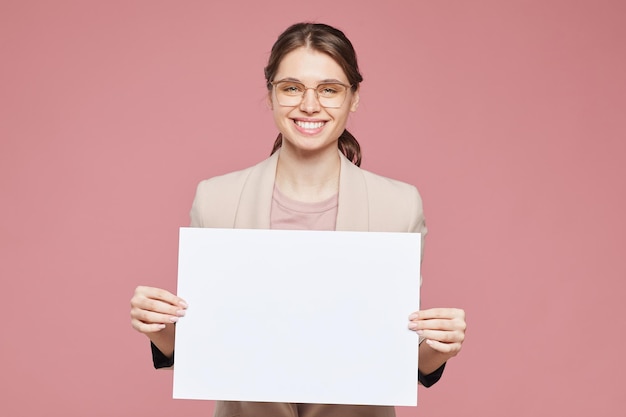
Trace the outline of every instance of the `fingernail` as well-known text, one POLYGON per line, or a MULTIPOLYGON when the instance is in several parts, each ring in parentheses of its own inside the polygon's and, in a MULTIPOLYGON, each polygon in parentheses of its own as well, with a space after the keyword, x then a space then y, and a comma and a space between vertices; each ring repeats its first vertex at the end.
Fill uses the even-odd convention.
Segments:
POLYGON ((170 317, 170 321, 173 323, 176 323, 178 321, 178 317, 170 317))
POLYGON ((418 318, 418 314, 414 313, 410 315, 409 318, 410 320, 414 320, 418 318))
POLYGON ((418 330, 415 332, 419 335, 422 335, 423 334, 423 330, 418 330))
POLYGON ((186 313, 185 310, 179 310, 175 313, 180 317, 184 317, 186 313))
POLYGON ((415 323, 409 323, 409 329, 415 329, 417 328, 417 324, 415 323))
POLYGON ((184 301, 181 300, 179 303, 180 306, 186 309, 187 307, 188 309, 188 304, 184 301))

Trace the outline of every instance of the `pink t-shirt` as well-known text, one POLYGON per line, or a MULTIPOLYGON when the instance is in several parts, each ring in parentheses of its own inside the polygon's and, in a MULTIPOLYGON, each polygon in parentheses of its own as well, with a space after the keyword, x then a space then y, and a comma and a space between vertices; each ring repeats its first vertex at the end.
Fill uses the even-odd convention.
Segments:
POLYGON ((270 229, 297 230, 335 230, 338 204, 338 193, 330 198, 319 202, 309 203, 302 202, 290 199, 280 192, 281 191, 274 185, 270 219, 270 229))

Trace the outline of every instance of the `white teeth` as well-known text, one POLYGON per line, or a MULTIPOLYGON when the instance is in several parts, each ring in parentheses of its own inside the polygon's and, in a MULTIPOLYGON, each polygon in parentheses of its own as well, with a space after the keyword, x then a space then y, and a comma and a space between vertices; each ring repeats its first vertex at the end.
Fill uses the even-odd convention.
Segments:
POLYGON ((300 121, 296 120, 295 123, 302 128, 307 129, 317 129, 321 127, 326 123, 324 122, 312 122, 300 121))

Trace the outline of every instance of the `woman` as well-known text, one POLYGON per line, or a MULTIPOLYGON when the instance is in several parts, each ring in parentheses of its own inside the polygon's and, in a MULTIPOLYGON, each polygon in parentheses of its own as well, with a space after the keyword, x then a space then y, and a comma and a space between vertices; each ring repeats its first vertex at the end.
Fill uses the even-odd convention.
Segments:
MULTIPOLYGON (((191 211, 191 225, 195 227, 349 230, 426 233, 420 197, 413 186, 372 174, 359 168, 361 157, 358 142, 345 128, 350 113, 357 110, 361 78, 353 46, 341 31, 323 24, 299 23, 290 27, 280 35, 273 47, 265 73, 268 91, 268 99, 279 134, 270 158, 251 168, 203 181, 198 187, 191 211)), ((416 332, 424 342, 419 345, 419 380, 423 385, 430 386, 440 378, 446 362, 460 351, 465 331, 465 318, 462 309, 436 308, 409 314, 408 327, 416 332)), ((131 323, 136 330, 147 335, 151 341, 155 367, 173 366, 174 344, 174 325, 185 313, 187 306, 184 300, 162 289, 141 286, 137 288, 131 300, 131 323)), ((219 401, 216 406, 215 416, 304 416, 395 416, 393 407, 306 404, 233 402, 219 401)))

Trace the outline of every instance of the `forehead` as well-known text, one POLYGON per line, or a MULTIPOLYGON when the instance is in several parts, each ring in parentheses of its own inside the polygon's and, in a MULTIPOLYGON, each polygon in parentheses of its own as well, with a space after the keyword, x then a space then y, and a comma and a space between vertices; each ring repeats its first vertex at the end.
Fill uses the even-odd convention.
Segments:
POLYGON ((347 83, 347 77, 337 62, 327 54, 305 47, 301 47, 285 55, 279 64, 275 79, 280 79, 291 78, 306 82, 315 82, 323 80, 335 80, 347 83))

